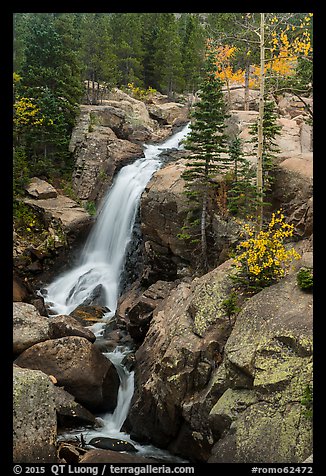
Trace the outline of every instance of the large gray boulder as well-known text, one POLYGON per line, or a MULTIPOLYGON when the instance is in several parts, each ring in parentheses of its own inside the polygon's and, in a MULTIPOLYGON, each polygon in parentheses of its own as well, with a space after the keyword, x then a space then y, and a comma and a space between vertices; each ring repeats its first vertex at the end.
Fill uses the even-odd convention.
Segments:
POLYGON ((147 105, 149 112, 150 116, 160 123, 161 125, 165 125, 178 126, 186 123, 189 119, 189 111, 187 106, 174 102, 161 103, 156 102, 147 105))
POLYGON ((57 426, 56 410, 53 390, 53 386, 48 377, 42 371, 36 370, 24 369, 14 366, 13 373, 13 459, 15 463, 57 463, 56 450, 57 426))
POLYGON ((28 348, 38 343, 49 339, 49 320, 47 317, 41 316, 37 309, 31 304, 20 302, 13 302, 13 351, 16 355, 21 353, 28 348))
POLYGON ((243 309, 238 316, 232 332, 225 347, 223 367, 217 370, 222 383, 227 387, 210 411, 209 420, 216 441, 209 462, 214 463, 244 462, 257 463, 300 463, 312 453, 312 423, 302 402, 306 387, 312 384, 312 295, 301 290, 296 283, 296 274, 292 274, 278 283, 265 289, 247 301, 243 309))
POLYGON ((191 284, 181 283, 154 311, 150 326, 143 343, 136 352, 135 378, 136 388, 128 418, 128 422, 136 439, 140 438, 162 447, 169 446, 169 450, 196 461, 202 461, 208 458, 212 440, 212 436, 207 424, 210 407, 207 400, 201 407, 191 411, 190 406, 201 392, 205 392, 214 368, 222 359, 224 345, 231 330, 230 321, 223 310, 222 302, 228 295, 231 285, 230 262, 195 280, 191 284))
POLYGON ((312 383, 312 295, 301 290, 296 282, 296 271, 301 266, 311 264, 311 251, 306 251, 289 276, 251 297, 237 289, 237 305, 242 309, 239 314, 228 319, 223 304, 234 287, 232 261, 225 262, 213 271, 188 283, 179 284, 154 312, 144 341, 136 353, 135 376, 136 388, 127 422, 133 437, 149 441, 158 446, 168 447, 170 451, 194 461, 221 462, 301 462, 311 453, 312 439, 312 426, 302 402, 306 387, 312 383))
POLYGON ((87 408, 93 411, 106 411, 114 410, 117 402, 117 395, 120 381, 116 370, 114 366, 96 347, 83 337, 70 336, 46 341, 35 345, 26 350, 16 359, 15 363, 22 367, 41 370, 48 375, 52 375, 56 378, 58 385, 62 386, 77 399, 75 400, 82 404, 87 408))
POLYGON ((45 219, 48 223, 54 220, 58 221, 62 228, 63 232, 68 234, 72 233, 76 234, 86 228, 90 224, 91 218, 86 210, 69 197, 63 195, 59 195, 56 197, 46 199, 24 198, 23 202, 35 209, 45 216, 45 219))

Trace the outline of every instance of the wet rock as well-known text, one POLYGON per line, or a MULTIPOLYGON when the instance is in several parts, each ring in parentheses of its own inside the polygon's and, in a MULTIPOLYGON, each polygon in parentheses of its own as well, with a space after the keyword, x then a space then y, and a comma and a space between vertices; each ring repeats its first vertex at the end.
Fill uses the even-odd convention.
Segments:
POLYGON ((114 410, 117 402, 117 395, 120 381, 114 365, 93 345, 87 339, 80 337, 71 336, 50 340, 37 344, 24 351, 14 362, 22 367, 42 370, 44 372, 55 376, 59 386, 63 386, 68 392, 75 396, 76 401, 80 403, 92 411, 107 411, 114 410))
POLYGON ((83 448, 74 445, 66 442, 60 442, 58 448, 58 455, 61 460, 63 460, 67 463, 72 464, 78 464, 81 457, 87 453, 87 450, 83 448))
POLYGON ((47 317, 41 316, 37 309, 31 304, 20 302, 13 302, 13 351, 15 355, 22 353, 22 352, 35 344, 49 339, 49 321, 47 317))
POLYGON ((157 461, 153 458, 147 458, 139 456, 108 450, 97 449, 88 451, 85 455, 80 458, 79 463, 104 463, 131 464, 154 463, 157 461))
POLYGON ((53 387, 47 375, 38 370, 34 370, 24 369, 14 366, 13 375, 13 461, 17 463, 57 463, 56 448, 57 424, 53 387))
POLYGON ((82 305, 96 305, 103 306, 105 303, 105 298, 104 294, 103 285, 102 284, 98 284, 91 292, 89 296, 82 302, 82 305))
POLYGON ((138 451, 135 447, 134 445, 127 441, 113 438, 103 437, 95 437, 97 438, 92 438, 88 443, 88 445, 96 447, 101 449, 117 451, 136 452, 138 451))
POLYGON ((105 313, 109 312, 109 309, 106 307, 95 305, 80 305, 70 313, 70 317, 71 316, 86 326, 90 326, 93 322, 94 323, 102 321, 102 319, 105 313))

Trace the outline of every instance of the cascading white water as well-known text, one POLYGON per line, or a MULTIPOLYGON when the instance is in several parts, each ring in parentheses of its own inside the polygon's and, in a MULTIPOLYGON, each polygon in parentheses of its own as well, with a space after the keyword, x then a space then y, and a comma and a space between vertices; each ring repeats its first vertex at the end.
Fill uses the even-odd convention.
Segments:
MULTIPOLYGON (((141 195, 154 172, 161 167, 162 161, 159 156, 163 150, 183 147, 181 141, 188 134, 189 124, 159 145, 144 145, 144 156, 133 163, 121 169, 108 193, 96 218, 96 222, 89 236, 76 266, 55 279, 50 285, 42 290, 44 299, 52 314, 69 314, 88 297, 97 286, 101 285, 104 298, 104 305, 111 310, 105 315, 104 322, 90 327, 98 337, 103 331, 106 321, 114 316, 118 302, 120 278, 123 270, 126 251, 132 236, 132 232, 140 200, 141 195)), ((130 436, 120 431, 127 416, 133 393, 134 385, 133 373, 126 370, 121 363, 129 349, 116 348, 114 352, 105 354, 115 365, 120 378, 120 386, 118 396, 117 406, 114 412, 101 416, 101 427, 91 430, 87 430, 88 437, 101 436, 120 438, 131 442, 130 436)), ((163 459, 167 455, 156 448, 149 446, 144 447, 132 441, 140 453, 160 455, 163 459)), ((68 435, 77 435, 84 430, 76 430, 68 435)))
POLYGON ((159 155, 162 150, 180 147, 180 142, 185 136, 189 129, 188 125, 159 145, 145 145, 144 156, 133 163, 121 169, 105 198, 97 217, 96 222, 81 254, 79 264, 53 281, 45 290, 44 297, 52 314, 69 314, 89 296, 96 286, 101 285, 104 296, 104 305, 108 307, 111 312, 107 317, 114 315, 117 304, 120 278, 123 267, 126 250, 131 238, 135 219, 141 195, 153 173, 162 165, 159 155))

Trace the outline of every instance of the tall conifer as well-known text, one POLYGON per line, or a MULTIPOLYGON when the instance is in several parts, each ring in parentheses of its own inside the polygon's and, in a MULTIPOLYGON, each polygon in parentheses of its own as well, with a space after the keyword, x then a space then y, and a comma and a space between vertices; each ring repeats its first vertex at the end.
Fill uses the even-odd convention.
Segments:
POLYGON ((226 113, 226 108, 222 91, 222 82, 216 75, 217 70, 213 45, 208 42, 206 54, 205 69, 200 91, 200 100, 196 105, 192 114, 191 130, 186 141, 186 147, 191 153, 188 158, 187 168, 183 175, 186 182, 186 194, 191 205, 184 229, 188 231, 183 236, 201 243, 201 266, 205 271, 208 267, 207 244, 208 216, 209 216, 208 203, 211 192, 217 185, 213 178, 225 169, 225 159, 221 155, 227 151, 226 140, 224 133, 226 113))

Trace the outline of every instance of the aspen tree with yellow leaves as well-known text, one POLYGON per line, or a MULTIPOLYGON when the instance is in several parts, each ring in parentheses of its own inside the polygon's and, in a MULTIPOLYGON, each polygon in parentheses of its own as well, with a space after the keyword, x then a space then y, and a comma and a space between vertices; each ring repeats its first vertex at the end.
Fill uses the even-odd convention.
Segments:
MULTIPOLYGON (((230 79, 232 75, 239 78, 243 73, 243 80, 245 84, 245 109, 248 109, 248 91, 250 86, 259 89, 259 111, 257 129, 257 154, 256 183, 258 200, 257 211, 257 227, 259 231, 262 227, 263 221, 264 189, 263 182, 264 173, 263 166, 263 153, 264 133, 263 129, 264 103, 268 95, 280 89, 280 85, 284 79, 293 78, 297 75, 296 67, 301 57, 310 62, 312 58, 311 29, 312 14, 284 13, 248 13, 244 14, 236 14, 233 18, 234 29, 238 29, 236 34, 219 35, 219 40, 224 47, 220 50, 228 53, 228 60, 232 60, 236 50, 230 40, 234 40, 237 45, 242 45, 242 49, 248 58, 259 58, 258 64, 251 65, 252 78, 249 78, 248 61, 244 70, 233 69, 231 61, 228 65, 224 59, 224 72, 222 71, 229 92, 230 88, 230 79)), ((292 91, 288 81, 288 90, 292 91)), ((299 96, 304 105, 304 100, 299 96)), ((299 92, 294 92, 297 96, 299 92)))

